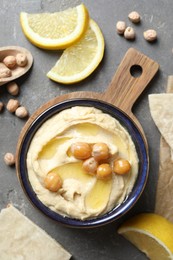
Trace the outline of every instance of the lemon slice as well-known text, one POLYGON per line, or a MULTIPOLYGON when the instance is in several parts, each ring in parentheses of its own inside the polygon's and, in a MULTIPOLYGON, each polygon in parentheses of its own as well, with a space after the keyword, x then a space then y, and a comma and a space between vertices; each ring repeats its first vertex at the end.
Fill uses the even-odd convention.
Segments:
POLYGON ((77 42, 83 35, 88 27, 89 19, 88 11, 84 4, 82 4, 72 8, 66 10, 61 12, 49 13, 29 14, 25 12, 21 12, 20 16, 20 20, 23 32, 28 39, 35 45, 40 48, 54 50, 59 49, 63 49, 77 42))
POLYGON ((164 218, 156 214, 148 213, 143 213, 145 214, 140 214, 136 216, 122 224, 118 230, 118 233, 122 235, 132 243, 140 250, 146 254, 151 260, 164 260, 173 259, 173 224, 164 218))
POLYGON ((90 18, 89 27, 82 39, 74 45, 66 49, 61 56, 53 68, 49 71, 47 75, 50 79, 60 83, 66 84, 70 84, 78 82, 84 79, 90 75, 94 71, 101 61, 103 57, 104 51, 104 38, 102 33, 99 27, 96 22, 91 19, 90 18))

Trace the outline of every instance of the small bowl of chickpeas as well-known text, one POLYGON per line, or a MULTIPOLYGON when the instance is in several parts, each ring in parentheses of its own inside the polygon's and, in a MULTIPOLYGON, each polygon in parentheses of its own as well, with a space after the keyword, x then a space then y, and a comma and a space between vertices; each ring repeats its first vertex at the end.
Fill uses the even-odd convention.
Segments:
POLYGON ((72 99, 55 104, 47 109, 41 114, 30 121, 26 128, 18 145, 17 160, 17 171, 20 182, 29 200, 45 215, 61 224, 71 227, 86 228, 97 227, 109 223, 118 219, 128 212, 137 202, 144 189, 147 180, 149 163, 147 149, 145 141, 140 131, 134 122, 126 114, 116 107, 105 102, 92 99, 72 99))

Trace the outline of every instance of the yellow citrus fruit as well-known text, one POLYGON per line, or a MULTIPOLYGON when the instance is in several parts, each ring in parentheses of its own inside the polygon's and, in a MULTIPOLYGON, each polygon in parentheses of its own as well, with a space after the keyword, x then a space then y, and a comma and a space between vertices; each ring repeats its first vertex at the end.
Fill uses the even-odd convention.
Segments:
POLYGON ((118 233, 122 235, 127 239, 139 249, 147 255, 149 259, 154 260, 169 260, 173 259, 173 224, 161 216, 153 213, 144 213, 138 215, 123 223, 118 229, 118 233))
POLYGON ((29 14, 25 12, 21 12, 20 17, 21 26, 24 33, 28 40, 38 47, 45 49, 55 50, 60 49, 64 49, 73 44, 77 42, 84 34, 88 27, 89 19, 89 15, 87 9, 84 4, 82 4, 72 8, 59 12, 51 13, 47 13, 29 14))
POLYGON ((49 71, 47 75, 50 79, 60 83, 66 84, 70 84, 78 82, 84 79, 90 75, 94 71, 101 61, 103 57, 104 53, 104 38, 102 33, 99 27, 96 22, 91 19, 90 20, 88 29, 82 39, 74 45, 66 49, 61 56, 53 68, 49 71))

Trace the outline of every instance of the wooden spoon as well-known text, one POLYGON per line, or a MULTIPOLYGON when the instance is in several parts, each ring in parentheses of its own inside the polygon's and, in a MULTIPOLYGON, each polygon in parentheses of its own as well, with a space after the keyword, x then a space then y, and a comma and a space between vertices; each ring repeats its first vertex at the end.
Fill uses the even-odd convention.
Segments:
POLYGON ((24 48, 23 47, 15 46, 9 46, 5 47, 1 47, 0 50, 0 68, 6 67, 5 66, 2 62, 5 57, 8 56, 15 56, 19 53, 24 53, 27 57, 28 62, 27 62, 26 66, 22 67, 18 66, 15 66, 12 70, 11 68, 12 75, 9 77, 4 78, 0 78, 0 86, 1 86, 7 83, 20 77, 26 73, 31 67, 33 62, 33 58, 30 52, 24 48))

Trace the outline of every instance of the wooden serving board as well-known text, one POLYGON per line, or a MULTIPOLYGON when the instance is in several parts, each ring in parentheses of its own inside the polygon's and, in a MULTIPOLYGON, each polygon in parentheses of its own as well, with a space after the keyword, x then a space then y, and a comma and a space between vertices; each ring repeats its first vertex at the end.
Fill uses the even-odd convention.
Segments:
MULTIPOLYGON (((141 132, 145 141, 146 138, 143 130, 139 122, 132 112, 132 108, 134 103, 143 91, 154 76, 158 70, 159 66, 156 62, 151 59, 140 52, 133 48, 130 48, 125 55, 108 87, 104 93, 93 92, 89 92, 83 91, 75 92, 59 96, 41 106, 28 120, 25 125, 20 135, 17 147, 18 152, 23 139, 28 129, 33 122, 39 115, 52 106, 66 100, 69 100, 79 98, 84 98, 95 99, 107 102, 112 105, 116 106, 128 115, 133 121, 137 126, 141 132), (142 71, 141 75, 138 77, 134 77, 131 73, 132 69, 136 67, 142 71)), ((146 144, 147 147, 147 141, 146 144)))

